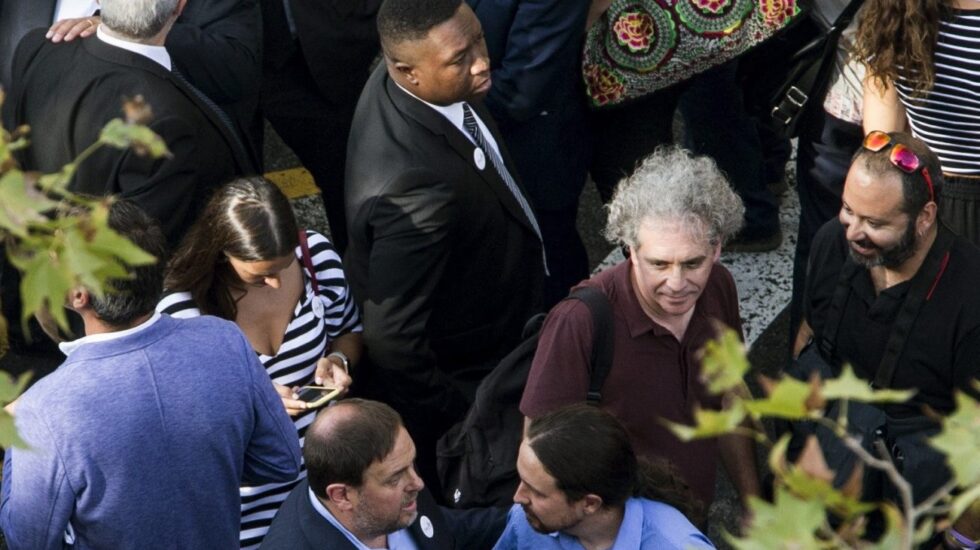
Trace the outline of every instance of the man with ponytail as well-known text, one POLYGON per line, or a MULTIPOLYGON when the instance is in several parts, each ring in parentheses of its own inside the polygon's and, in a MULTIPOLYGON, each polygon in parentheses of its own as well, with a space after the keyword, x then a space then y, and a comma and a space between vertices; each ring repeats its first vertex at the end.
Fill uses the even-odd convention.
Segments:
POLYGON ((521 481, 515 494, 506 529, 494 550, 624 549, 637 550, 701 548, 713 548, 712 543, 691 523, 702 519, 701 507, 684 482, 663 465, 637 459, 626 431, 616 418, 594 406, 573 404, 531 420, 519 451, 517 466, 521 481))

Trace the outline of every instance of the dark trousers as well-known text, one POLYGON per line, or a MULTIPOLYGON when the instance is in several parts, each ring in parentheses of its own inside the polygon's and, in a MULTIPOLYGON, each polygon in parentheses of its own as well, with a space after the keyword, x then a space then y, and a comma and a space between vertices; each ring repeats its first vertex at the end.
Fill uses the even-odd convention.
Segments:
POLYGON ((768 187, 762 145, 756 125, 746 111, 741 90, 736 78, 738 63, 734 59, 691 78, 678 104, 685 123, 684 145, 696 154, 709 156, 715 159, 719 167, 728 177, 733 187, 742 200, 746 210, 744 231, 748 235, 768 235, 779 228, 778 203, 768 187))
POLYGON ((344 182, 347 142, 357 100, 336 102, 321 95, 298 49, 280 70, 264 75, 261 105, 264 115, 285 143, 297 156, 303 165, 312 175, 321 192, 329 224, 331 241, 342 256, 348 242, 344 201, 344 182))
POLYGON ((800 203, 800 216, 797 242, 794 259, 793 286, 790 308, 790 346, 794 340, 803 315, 803 301, 809 253, 814 235, 827 221, 837 217, 841 208, 841 198, 845 179, 854 153, 861 144, 863 136, 862 126, 836 118, 821 109, 804 122, 799 140, 796 165, 797 181, 797 191, 800 203))
POLYGON ((672 125, 678 105, 685 120, 685 145, 696 154, 711 156, 730 180, 746 207, 746 227, 764 234, 778 228, 778 204, 767 187, 760 139, 755 124, 745 110, 736 78, 737 63, 732 60, 683 82, 651 94, 622 106, 591 112, 591 119, 595 144, 591 173, 603 202, 609 202, 619 181, 632 173, 639 161, 654 151, 658 145, 673 143, 672 125))

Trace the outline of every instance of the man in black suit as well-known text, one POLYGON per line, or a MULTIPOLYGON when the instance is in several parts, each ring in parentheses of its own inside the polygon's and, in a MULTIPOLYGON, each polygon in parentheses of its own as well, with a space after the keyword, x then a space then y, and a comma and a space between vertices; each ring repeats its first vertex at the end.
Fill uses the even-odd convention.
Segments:
MULTIPOLYGON (((24 170, 57 171, 98 140, 100 131, 110 119, 122 117, 123 99, 141 96, 152 107, 153 119, 148 125, 167 143, 171 156, 153 160, 132 149, 102 148, 80 163, 67 187, 76 192, 98 196, 117 195, 133 201, 161 223, 171 248, 176 245, 212 189, 236 176, 252 173, 254 168, 237 135, 219 111, 171 70, 171 59, 164 45, 168 32, 181 12, 186 0, 101 0, 102 20, 97 36, 54 44, 45 38, 45 28, 30 31, 21 42, 14 59, 13 78, 15 84, 3 108, 6 126, 31 125, 31 145, 19 157, 24 170), (157 13, 157 17, 144 17, 142 13, 157 13)), ((20 317, 16 273, 7 266, 2 279, 5 314, 10 320, 20 317)), ((23 350, 23 336, 12 333, 12 343, 23 350)), ((36 346, 48 340, 38 331, 32 336, 36 346)))
POLYGON ((506 512, 498 509, 462 511, 441 510, 414 469, 415 446, 396 412, 384 403, 358 399, 348 399, 321 412, 306 432, 303 452, 308 478, 297 486, 280 508, 262 544, 263 549, 310 549, 403 548, 412 543, 420 550, 454 549, 477 550, 491 547, 504 527, 506 512))
POLYGON ((358 374, 360 388, 398 408, 419 447, 419 471, 430 487, 435 487, 434 440, 466 412, 480 380, 519 341, 524 323, 538 309, 544 260, 537 222, 517 181, 514 167, 492 119, 479 101, 490 87, 489 63, 480 25, 472 10, 460 0, 386 0, 378 13, 378 25, 386 62, 370 77, 358 104, 349 144, 346 187, 350 242, 344 263, 353 292, 362 307, 367 358, 372 372, 358 374))
POLYGON ((490 59, 493 84, 485 100, 512 155, 540 224, 549 267, 544 289, 544 305, 549 308, 567 295, 570 287, 588 277, 589 267, 585 248, 576 226, 579 198, 587 177, 591 148, 587 122, 587 105, 580 65, 590 0, 466 0, 476 14, 484 30, 490 59))
MULTIPOLYGON (((231 119, 243 139, 254 164, 261 168, 261 121, 257 115, 260 81, 261 44, 260 39, 262 21, 258 0, 193 0, 183 11, 167 36, 165 45, 174 65, 185 78, 217 104, 231 119)), ((49 38, 56 42, 93 35, 101 19, 94 15, 99 3, 92 0, 3 0, 0 4, 0 85, 9 91, 13 86, 11 74, 14 51, 20 40, 33 28, 52 27, 49 38)))
POLYGON ((140 18, 133 2, 118 0, 102 0, 102 21, 97 36, 60 43, 49 43, 42 28, 31 32, 21 41, 14 58, 13 73, 14 86, 4 110, 9 126, 31 125, 31 144, 21 160, 26 170, 57 171, 96 141, 104 124, 122 114, 122 100, 141 95, 153 110, 153 120, 148 125, 166 141, 172 156, 158 160, 150 159, 133 150, 103 148, 79 164, 69 187, 72 191, 99 196, 114 194, 131 199, 161 223, 172 247, 192 221, 210 190, 237 175, 249 174, 254 169, 236 133, 214 108, 172 70, 173 64, 163 42, 187 0, 137 0, 142 10, 158 10, 159 18, 140 18))
POLYGON ((347 245, 347 227, 344 206, 344 180, 347 142, 357 100, 370 73, 370 67, 380 50, 375 19, 381 0, 262 0, 264 48, 262 95, 262 111, 274 129, 310 172, 321 191, 334 246, 343 256, 347 245))

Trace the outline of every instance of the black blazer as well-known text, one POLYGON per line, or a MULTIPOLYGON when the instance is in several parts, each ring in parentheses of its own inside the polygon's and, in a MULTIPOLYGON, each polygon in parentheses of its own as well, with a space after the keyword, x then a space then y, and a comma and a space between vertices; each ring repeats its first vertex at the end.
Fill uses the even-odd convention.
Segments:
MULTIPOLYGON (((261 73, 261 15, 258 0, 196 0, 189 2, 167 36, 166 46, 175 65, 186 78, 230 115, 238 132, 244 136, 249 134, 249 126, 257 108, 261 73)), ((32 29, 51 26, 58 0, 0 0, 0 85, 9 90, 13 87, 11 71, 14 53, 20 40, 32 29)), ((253 162, 260 166, 260 151, 250 150, 253 162)))
POLYGON ((24 169, 50 172, 58 170, 98 139, 99 132, 109 120, 120 117, 123 98, 142 95, 152 108, 154 119, 148 126, 162 137, 170 149, 172 157, 154 160, 140 155, 132 149, 103 148, 80 164, 68 188, 75 191, 99 196, 116 194, 132 200, 161 222, 170 244, 174 245, 195 217, 210 191, 235 176, 251 173, 251 162, 243 150, 237 146, 229 128, 219 120, 216 114, 160 65, 142 56, 104 43, 95 36, 66 43, 53 44, 44 38, 44 28, 28 33, 18 48, 14 62, 15 86, 4 107, 5 119, 11 125, 29 124, 33 128, 30 147, 25 150, 21 158, 24 169))
MULTIPOLYGON (((382 65, 371 75, 358 104, 349 141, 345 192, 350 241, 345 258, 346 272, 356 300, 361 306, 367 357, 389 387, 387 398, 401 411, 410 410, 417 417, 428 413, 431 430, 444 430, 466 410, 470 400, 460 388, 483 377, 496 362, 518 343, 524 323, 538 308, 543 267, 540 243, 519 205, 488 159, 482 171, 474 164, 474 145, 438 112, 399 89, 382 65)), ((516 175, 505 146, 489 114, 478 102, 471 105, 496 138, 507 166, 516 175)))
MULTIPOLYGON (((495 509, 460 511, 444 510, 437 506, 430 492, 425 489, 418 496, 418 518, 409 528, 412 537, 421 550, 478 550, 490 548, 499 537, 506 523, 506 510, 495 509), (423 523, 432 527, 423 529, 423 523)), ((279 510, 260 548, 267 550, 315 550, 326 549, 335 550, 356 549, 345 536, 314 509, 309 498, 309 482, 304 480, 294 488, 279 510)))

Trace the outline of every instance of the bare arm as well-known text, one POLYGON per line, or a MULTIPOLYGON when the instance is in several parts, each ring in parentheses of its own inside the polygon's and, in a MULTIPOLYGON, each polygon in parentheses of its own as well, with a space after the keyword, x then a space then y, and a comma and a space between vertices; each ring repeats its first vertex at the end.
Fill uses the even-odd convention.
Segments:
POLYGON ((864 79, 863 108, 863 128, 865 133, 875 130, 888 132, 905 130, 907 126, 907 121, 905 109, 899 98, 897 91, 893 83, 886 81, 883 85, 870 75, 864 79))

